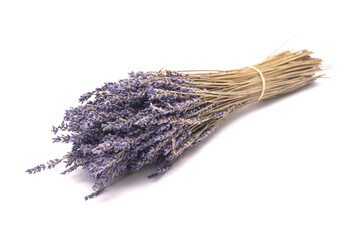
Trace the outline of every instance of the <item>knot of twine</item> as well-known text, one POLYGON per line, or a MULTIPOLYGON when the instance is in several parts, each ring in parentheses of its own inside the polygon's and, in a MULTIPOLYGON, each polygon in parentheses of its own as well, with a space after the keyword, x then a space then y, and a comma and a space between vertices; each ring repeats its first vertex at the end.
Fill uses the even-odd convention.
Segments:
POLYGON ((260 75, 262 82, 262 89, 260 95, 256 101, 254 102, 257 102, 261 100, 265 92, 266 83, 265 80, 263 73, 257 68, 253 66, 249 66, 246 68, 250 68, 254 70, 260 75))

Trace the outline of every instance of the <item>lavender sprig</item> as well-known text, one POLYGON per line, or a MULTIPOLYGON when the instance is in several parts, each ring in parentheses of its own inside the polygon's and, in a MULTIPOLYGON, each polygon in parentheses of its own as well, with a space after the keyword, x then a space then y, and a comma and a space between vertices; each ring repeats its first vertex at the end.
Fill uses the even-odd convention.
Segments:
MULTIPOLYGON (((167 171, 184 151, 196 143, 201 136, 197 136, 193 128, 203 124, 199 114, 193 115, 194 111, 200 113, 202 109, 208 109, 209 103, 204 102, 204 98, 200 94, 202 90, 193 86, 193 81, 184 75, 173 71, 164 72, 147 72, 129 73, 129 78, 113 83, 107 83, 91 92, 86 93, 79 98, 80 106, 66 110, 64 118, 60 125, 51 129, 56 135, 53 142, 73 143, 72 151, 67 154, 66 169, 62 174, 70 173, 80 167, 86 170, 87 176, 95 181, 94 192, 87 196, 86 200, 94 197, 101 193, 105 187, 112 183, 118 177, 125 176, 138 171, 146 165, 157 165, 159 169, 148 178, 155 177, 167 171)), ((35 173, 48 168, 52 168, 63 160, 56 159, 27 170, 28 173, 35 173)), ((222 115, 218 114, 212 119, 217 119, 222 115)))

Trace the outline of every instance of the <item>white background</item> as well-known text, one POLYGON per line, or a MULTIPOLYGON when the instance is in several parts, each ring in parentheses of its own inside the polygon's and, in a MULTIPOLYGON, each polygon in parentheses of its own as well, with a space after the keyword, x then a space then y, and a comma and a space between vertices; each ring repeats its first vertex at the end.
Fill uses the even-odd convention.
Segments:
POLYGON ((0 215, 0 239, 317 239, 359 239, 359 214, 358 93, 359 89, 358 58, 359 54, 358 9, 354 1, 194 1, 20 1, 0 1, 0 110, 1 182, 0 215), (294 35, 293 39, 280 50, 299 50, 305 48, 313 51, 331 68, 326 71, 327 77, 296 93, 280 98, 245 107, 227 121, 209 138, 186 155, 164 176, 154 181, 145 178, 150 171, 133 175, 110 187, 96 199, 84 201, 83 197, 91 192, 91 184, 81 170, 67 176, 59 175, 65 166, 34 175, 25 175, 25 170, 39 164, 64 155, 71 147, 52 143, 51 126, 61 122, 65 109, 76 105, 80 95, 106 82, 126 78, 129 71, 169 69, 229 69, 243 67, 261 61, 294 35))

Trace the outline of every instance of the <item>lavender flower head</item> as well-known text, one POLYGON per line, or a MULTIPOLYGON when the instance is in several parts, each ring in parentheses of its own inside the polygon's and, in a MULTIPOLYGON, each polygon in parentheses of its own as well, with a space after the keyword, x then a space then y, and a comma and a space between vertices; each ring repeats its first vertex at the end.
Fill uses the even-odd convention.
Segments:
POLYGON ((138 171, 142 168, 149 165, 157 165, 158 169, 149 178, 155 177, 167 171, 184 152, 201 141, 213 131, 221 119, 235 109, 229 108, 211 115, 207 114, 217 105, 205 100, 202 94, 206 90, 200 87, 196 87, 193 81, 184 74, 172 71, 129 73, 129 78, 110 83, 106 83, 101 87, 82 95, 78 101, 82 104, 77 107, 66 110, 64 118, 60 125, 51 129, 56 135, 54 142, 72 143, 72 151, 67 153, 63 158, 49 161, 26 171, 31 174, 52 168, 61 162, 65 162, 67 168, 62 174, 69 173, 80 167, 86 170, 87 176, 95 181, 92 193, 84 198, 87 199, 94 197, 101 193, 105 188, 119 177, 125 176, 138 171))

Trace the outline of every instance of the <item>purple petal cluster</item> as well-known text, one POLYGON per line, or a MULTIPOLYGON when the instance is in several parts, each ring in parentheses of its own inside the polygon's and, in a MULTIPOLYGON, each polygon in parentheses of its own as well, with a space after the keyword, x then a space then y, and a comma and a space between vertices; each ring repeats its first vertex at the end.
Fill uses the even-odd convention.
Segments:
MULTIPOLYGON (((55 142, 72 143, 72 150, 62 159, 57 159, 28 170, 27 173, 35 173, 47 168, 51 168, 62 161, 66 163, 66 169, 63 174, 71 172, 80 167, 86 170, 87 176, 94 180, 93 192, 84 198, 87 200, 96 196, 118 177, 125 176, 135 172, 148 165, 157 165, 159 169, 148 177, 152 178, 169 170, 176 159, 192 146, 201 141, 213 131, 215 126, 209 123, 208 118, 201 118, 199 112, 206 113, 212 109, 213 104, 206 102, 201 93, 206 90, 194 87, 193 81, 181 73, 170 71, 163 72, 130 72, 128 78, 115 82, 106 83, 101 87, 82 95, 78 101, 82 104, 77 107, 66 110, 63 122, 52 130, 56 136, 53 140, 55 142)), ((229 110, 214 114, 211 118, 216 119, 225 117, 229 110)))

